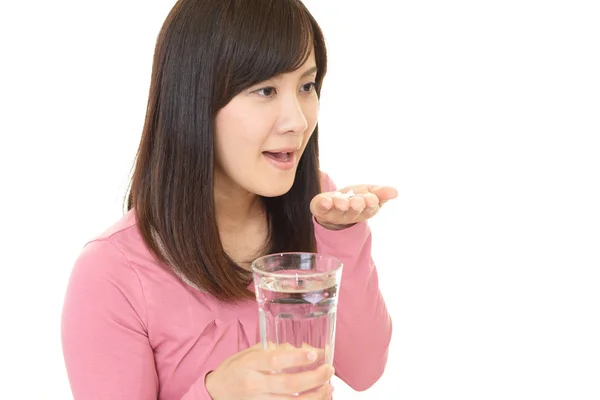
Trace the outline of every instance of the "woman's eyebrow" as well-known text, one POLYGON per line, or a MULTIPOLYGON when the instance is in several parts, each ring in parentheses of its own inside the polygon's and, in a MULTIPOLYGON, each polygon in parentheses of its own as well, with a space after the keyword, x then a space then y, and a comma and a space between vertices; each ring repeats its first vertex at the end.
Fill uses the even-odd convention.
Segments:
POLYGON ((304 72, 301 77, 305 77, 314 73, 318 71, 318 70, 317 66, 313 66, 313 67, 304 72))

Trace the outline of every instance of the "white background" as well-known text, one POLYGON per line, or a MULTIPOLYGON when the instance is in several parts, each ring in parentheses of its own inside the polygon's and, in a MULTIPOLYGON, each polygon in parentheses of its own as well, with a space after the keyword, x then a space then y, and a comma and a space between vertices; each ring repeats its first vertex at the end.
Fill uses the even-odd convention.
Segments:
MULTIPOLYGON (((329 47, 330 67, 322 95, 321 134, 322 167, 341 185, 365 182, 395 185, 401 196, 373 219, 374 249, 383 291, 394 322, 394 333, 387 372, 371 390, 357 394, 337 380, 337 398, 345 400, 388 399, 600 399, 600 15, 593 1, 389 1, 313 0, 305 2, 323 27, 329 47)), ((121 216, 126 184, 143 123, 155 38, 174 1, 2 1, 0 8, 0 206, 0 304, 1 310, 0 397, 8 399, 71 399, 62 358, 59 323, 64 292, 72 264, 83 244, 121 216)))

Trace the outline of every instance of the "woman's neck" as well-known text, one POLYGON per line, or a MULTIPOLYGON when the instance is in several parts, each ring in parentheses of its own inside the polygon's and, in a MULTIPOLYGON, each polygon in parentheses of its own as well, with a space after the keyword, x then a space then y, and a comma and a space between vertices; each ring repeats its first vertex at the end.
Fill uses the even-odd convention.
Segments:
POLYGON ((216 214, 218 223, 220 228, 228 230, 241 228, 249 223, 264 217, 264 208, 263 203, 258 195, 251 193, 237 185, 233 184, 225 185, 221 180, 216 180, 214 190, 216 214))

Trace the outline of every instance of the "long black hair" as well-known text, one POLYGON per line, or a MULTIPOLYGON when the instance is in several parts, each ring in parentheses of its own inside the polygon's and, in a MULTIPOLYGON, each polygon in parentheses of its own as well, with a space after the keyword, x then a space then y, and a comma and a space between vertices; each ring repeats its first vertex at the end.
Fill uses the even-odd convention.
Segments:
MULTIPOLYGON (((298 0, 180 0, 175 5, 164 22, 156 43, 146 117, 127 201, 127 210, 133 209, 144 241, 158 259, 168 264, 189 282, 223 301, 231 301, 253 297, 247 289, 251 277, 249 272, 237 266, 224 251, 217 226, 214 199, 214 123, 217 112, 242 90, 283 73, 294 71, 302 65, 313 49, 318 70, 316 88, 318 96, 326 70, 326 47, 321 29, 304 5, 298 0)), ((321 190, 318 156, 318 128, 315 128, 299 163, 294 183, 290 191, 279 197, 263 198, 269 222, 268 252, 299 251, 316 251, 312 216, 309 209, 310 200, 321 190)))

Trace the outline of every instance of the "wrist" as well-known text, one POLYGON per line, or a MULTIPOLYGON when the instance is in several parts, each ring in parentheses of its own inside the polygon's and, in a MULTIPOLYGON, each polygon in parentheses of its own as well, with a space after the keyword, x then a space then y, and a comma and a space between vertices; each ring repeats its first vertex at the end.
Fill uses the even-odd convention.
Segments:
POLYGON ((319 221, 319 219, 315 218, 316 221, 319 225, 328 230, 336 231, 345 229, 353 226, 357 223, 345 224, 332 224, 319 221))

